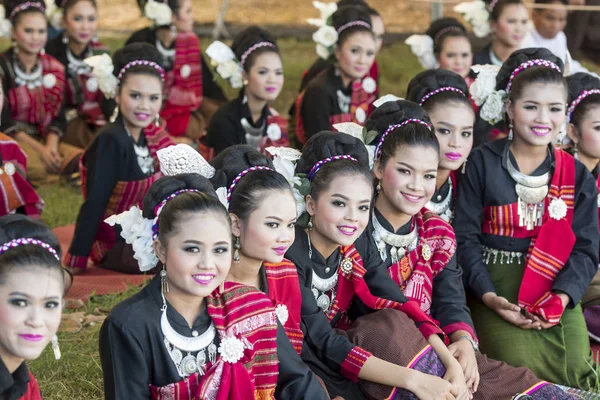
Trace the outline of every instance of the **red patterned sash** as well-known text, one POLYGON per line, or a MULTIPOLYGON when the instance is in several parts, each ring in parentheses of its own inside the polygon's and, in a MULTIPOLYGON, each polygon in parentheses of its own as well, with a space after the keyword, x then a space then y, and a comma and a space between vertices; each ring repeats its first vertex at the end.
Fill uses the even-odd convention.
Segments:
POLYGON ((300 328, 301 311, 302 299, 296 266, 289 260, 284 259, 281 263, 274 264, 270 263, 264 263, 265 270, 268 284, 268 294, 276 308, 276 313, 280 321, 283 326, 290 341, 299 355, 302 349, 303 333, 300 328))
POLYGON ((202 102, 203 95, 200 40, 193 32, 178 33, 175 42, 175 55, 173 68, 166 73, 165 83, 166 103, 161 115, 167 122, 167 129, 172 136, 185 136, 191 113, 199 108, 202 102))
POLYGON ((150 386, 153 399, 168 400, 254 400, 273 399, 278 376, 278 364, 276 342, 277 325, 276 318, 271 300, 257 289, 231 282, 225 282, 223 293, 218 289, 207 298, 208 312, 218 332, 221 344, 224 339, 234 337, 245 343, 244 354, 240 361, 233 363, 227 362, 219 355, 214 363, 208 367, 204 375, 196 373, 181 381, 161 387, 150 386))
MULTIPOLYGON (((45 87, 43 84, 39 87, 31 89, 26 85, 20 86, 15 86, 8 91, 7 95, 8 101, 11 107, 11 117, 16 121, 26 123, 35 126, 38 130, 41 136, 45 136, 46 130, 51 123, 60 113, 62 106, 65 89, 65 71, 64 67, 58 60, 47 54, 39 56, 42 68, 43 80, 47 82, 53 79, 49 77, 54 76, 55 81, 53 87, 45 87)), ((10 64, 12 60, 5 60, 10 64)))
POLYGON ((482 228, 482 233, 503 236, 509 236, 517 238, 532 238, 526 259, 525 270, 518 297, 518 305, 530 312, 541 316, 548 322, 555 324, 559 322, 563 311, 562 303, 559 297, 551 292, 553 282, 557 275, 564 266, 569 257, 576 240, 572 227, 574 207, 575 177, 575 163, 573 157, 561 150, 554 148, 555 168, 550 187, 549 194, 545 200, 545 211, 542 221, 542 226, 531 230, 519 226, 518 203, 499 206, 489 206, 484 208, 484 218, 482 228), (562 200, 567 206, 566 216, 558 220, 551 218, 548 208, 551 202, 558 199, 562 200))

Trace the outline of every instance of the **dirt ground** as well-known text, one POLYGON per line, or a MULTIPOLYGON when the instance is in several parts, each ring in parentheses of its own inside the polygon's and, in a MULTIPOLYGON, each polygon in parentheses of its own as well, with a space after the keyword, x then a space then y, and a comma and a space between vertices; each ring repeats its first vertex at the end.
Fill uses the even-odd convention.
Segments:
MULTIPOLYGON (((310 0, 230 0, 225 20, 227 24, 244 25, 254 24, 263 25, 277 25, 287 27, 307 28, 306 18, 318 17, 318 12, 314 9, 310 0)), ((430 22, 430 15, 431 5, 427 3, 404 0, 370 0, 369 4, 379 11, 384 18, 388 32, 400 33, 425 31, 430 22)), ((100 26, 103 31, 121 31, 126 32, 141 28, 148 24, 147 20, 141 17, 137 3, 133 0, 98 0, 100 15, 100 26)), ((223 0, 192 0, 195 18, 199 24, 209 24, 213 23, 223 0)), ((445 6, 445 15, 453 15, 451 6, 445 6)))

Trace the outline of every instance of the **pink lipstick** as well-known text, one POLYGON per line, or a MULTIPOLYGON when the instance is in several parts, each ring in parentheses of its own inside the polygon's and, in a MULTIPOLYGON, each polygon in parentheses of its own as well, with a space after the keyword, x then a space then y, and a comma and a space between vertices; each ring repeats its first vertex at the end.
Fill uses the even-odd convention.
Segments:
POLYGON ((414 203, 418 203, 422 201, 423 197, 424 196, 417 196, 415 195, 402 192, 403 193, 401 193, 404 198, 410 202, 414 203))
POLYGON ((44 337, 43 335, 27 334, 19 334, 20 337, 28 341, 34 342, 38 342, 42 340, 44 337))
POLYGON ((213 274, 197 274, 192 276, 193 279, 198 283, 202 285, 207 285, 211 283, 215 277, 215 275, 213 274))
POLYGON ((266 91, 270 93, 275 93, 277 91, 277 87, 271 86, 270 86, 266 88, 266 91))
POLYGON ((282 247, 273 248, 273 250, 276 254, 280 255, 284 255, 287 250, 287 246, 280 246, 282 247))
POLYGON ((142 121, 146 121, 150 118, 150 114, 148 113, 134 113, 134 114, 138 120, 142 121))
POLYGON ((531 128, 532 132, 537 136, 542 137, 546 136, 552 132, 551 128, 544 126, 535 126, 531 128))
POLYGON ((339 226, 338 229, 341 233, 347 236, 353 236, 356 232, 358 229, 358 227, 354 226, 342 225, 344 226, 339 226))
POLYGON ((463 156, 459 153, 455 152, 447 152, 449 153, 445 153, 445 157, 450 160, 453 161, 458 161, 463 156))

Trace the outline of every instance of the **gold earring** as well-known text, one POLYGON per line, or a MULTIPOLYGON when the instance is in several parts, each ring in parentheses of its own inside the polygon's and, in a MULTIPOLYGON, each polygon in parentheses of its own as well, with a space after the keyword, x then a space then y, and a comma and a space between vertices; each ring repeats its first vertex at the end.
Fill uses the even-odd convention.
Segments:
POLYGON ((246 86, 249 84, 249 83, 248 79, 243 79, 243 85, 246 86))

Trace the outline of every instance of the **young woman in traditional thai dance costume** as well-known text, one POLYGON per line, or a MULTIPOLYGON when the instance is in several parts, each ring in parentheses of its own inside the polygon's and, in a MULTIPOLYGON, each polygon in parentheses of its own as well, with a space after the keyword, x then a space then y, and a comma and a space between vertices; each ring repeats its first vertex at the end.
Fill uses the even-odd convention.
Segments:
POLYGON ((495 92, 491 93, 484 107, 499 120, 506 114, 511 132, 508 138, 487 144, 471 152, 465 174, 460 177, 454 224, 458 245, 458 261, 464 271, 464 281, 472 299, 469 303, 482 350, 487 355, 515 366, 526 366, 542 379, 586 390, 597 390, 600 386, 592 359, 580 301, 597 270, 598 260, 598 223, 596 217, 598 192, 593 178, 585 166, 563 151, 557 149, 551 144, 564 123, 567 110, 567 87, 562 75, 562 61, 545 49, 525 49, 514 52, 497 75, 495 92))
MULTIPOLYGON (((574 157, 583 163, 596 179, 596 184, 600 194, 600 179, 599 175, 600 149, 598 142, 598 133, 600 122, 600 79, 586 73, 578 73, 568 77, 567 81, 569 88, 569 106, 567 110, 567 116, 568 122, 567 131, 570 141, 570 151, 574 157)), ((600 275, 597 273, 582 299, 582 305, 589 335, 595 342, 600 342, 600 275)))
POLYGON ((66 71, 65 99, 67 124, 63 142, 85 149, 91 143, 99 129, 105 125, 114 109, 114 102, 105 99, 98 82, 91 74, 91 67, 85 63, 83 59, 96 55, 109 53, 109 48, 98 42, 97 33, 98 13, 96 0, 63 0, 59 5, 62 11, 62 21, 65 29, 62 34, 49 41, 46 47, 46 51, 62 63, 66 71))
MULTIPOLYGON (((135 393, 137 398, 168 399, 287 399, 304 398, 304 392, 310 398, 327 399, 326 393, 300 359, 278 321, 272 301, 256 288, 225 281, 235 256, 229 219, 226 208, 221 204, 208 179, 194 173, 163 177, 153 185, 145 198, 142 214, 136 206, 128 212, 112 218, 109 222, 122 224, 124 235, 133 242, 141 270, 152 269, 160 259, 162 271, 139 293, 116 306, 103 325, 100 335, 100 351, 107 399, 125 399, 135 393)), ((177 158, 169 163, 177 165, 177 158)))
MULTIPOLYGON (((572 399, 571 395, 559 388, 541 380, 525 368, 516 368, 502 362, 489 359, 478 352, 477 339, 465 297, 461 276, 462 272, 455 258, 456 243, 453 231, 449 224, 432 211, 424 208, 436 190, 436 177, 440 162, 440 147, 432 126, 423 109, 414 103, 406 101, 391 101, 378 106, 367 123, 365 128, 378 134, 374 171, 378 179, 378 192, 371 220, 366 232, 367 246, 357 242, 357 248, 367 263, 371 263, 369 247, 377 250, 374 256, 383 265, 407 298, 418 303, 421 309, 438 321, 452 343, 447 347, 461 365, 468 388, 474 399, 513 399, 526 394, 535 399, 572 399)), ((403 359, 404 347, 395 346, 376 338, 378 326, 374 324, 361 333, 364 346, 377 354, 386 354, 387 360, 394 362, 403 359)), ((377 387, 376 397, 381 398, 390 392, 377 387)), ((439 91, 431 95, 449 98, 446 92, 439 91)), ((470 110, 466 97, 462 95, 465 109, 470 110)), ((383 297, 384 293, 374 292, 383 297)))
POLYGON ((139 2, 143 9, 143 14, 153 22, 154 26, 135 32, 126 43, 143 42, 155 46, 162 55, 165 72, 164 98, 165 103, 160 115, 166 122, 167 130, 177 143, 186 143, 196 147, 202 144, 199 140, 204 138, 208 124, 213 115, 221 105, 225 104, 226 100, 222 90, 215 81, 211 72, 202 55, 200 42, 193 30, 192 0, 175 0, 161 1, 150 0, 139 2))
POLYGON ((14 46, 0 56, 0 70, 3 92, 8 101, 4 108, 0 129, 4 133, 14 138, 28 155, 28 179, 34 183, 44 182, 50 174, 70 175, 78 170, 78 158, 83 150, 61 142, 65 129, 65 117, 63 104, 65 87, 65 73, 63 65, 53 57, 45 53, 47 26, 44 1, 38 0, 30 1, 18 0, 5 3, 6 13, 12 25, 12 35, 14 46))
POLYGON ((258 27, 254 26, 246 29, 237 35, 230 48, 221 42, 212 43, 207 50, 207 54, 216 64, 223 77, 229 80, 233 87, 241 88, 237 98, 224 105, 213 116, 207 132, 207 144, 218 153, 230 146, 238 144, 247 144, 263 152, 270 146, 289 146, 287 131, 287 119, 280 116, 269 104, 279 96, 284 82, 282 59, 275 40, 269 33, 258 27))
POLYGON ((0 218, 0 397, 4 400, 42 400, 37 382, 27 367, 26 361, 37 359, 51 341, 56 359, 60 359, 60 351, 56 335, 61 319, 65 286, 65 271, 61 268, 60 257, 60 243, 51 230, 39 221, 34 221, 23 215, 10 215, 0 218))
POLYGON ((108 268, 133 273, 139 272, 132 256, 131 247, 125 243, 116 230, 103 222, 108 216, 122 212, 141 202, 151 184, 161 176, 158 166, 157 151, 173 144, 163 127, 154 125, 162 103, 162 89, 164 73, 159 52, 153 47, 144 43, 135 43, 116 51, 114 58, 114 68, 108 55, 97 56, 88 62, 95 65, 93 73, 107 97, 114 96, 118 107, 117 111, 119 115, 114 122, 103 128, 86 151, 81 160, 81 169, 85 200, 79 211, 73 240, 64 261, 68 267, 86 268, 90 256, 93 263, 108 268))
POLYGON ((466 83, 458 74, 442 69, 425 71, 414 77, 409 83, 407 93, 407 99, 422 106, 428 115, 433 125, 440 149, 440 159, 436 177, 436 190, 426 207, 437 214, 448 223, 452 223, 458 176, 465 164, 473 145, 473 131, 475 120, 475 115, 468 98, 468 92, 466 83))
POLYGON ((344 6, 335 11, 328 20, 332 25, 324 24, 314 35, 317 45, 317 52, 334 56, 337 62, 331 64, 317 77, 313 79, 296 99, 294 117, 289 124, 294 126, 296 145, 304 144, 312 135, 324 130, 331 130, 333 124, 352 121, 362 125, 366 120, 372 104, 376 100, 377 83, 368 73, 375 59, 376 45, 369 15, 363 7, 355 6, 344 6))

